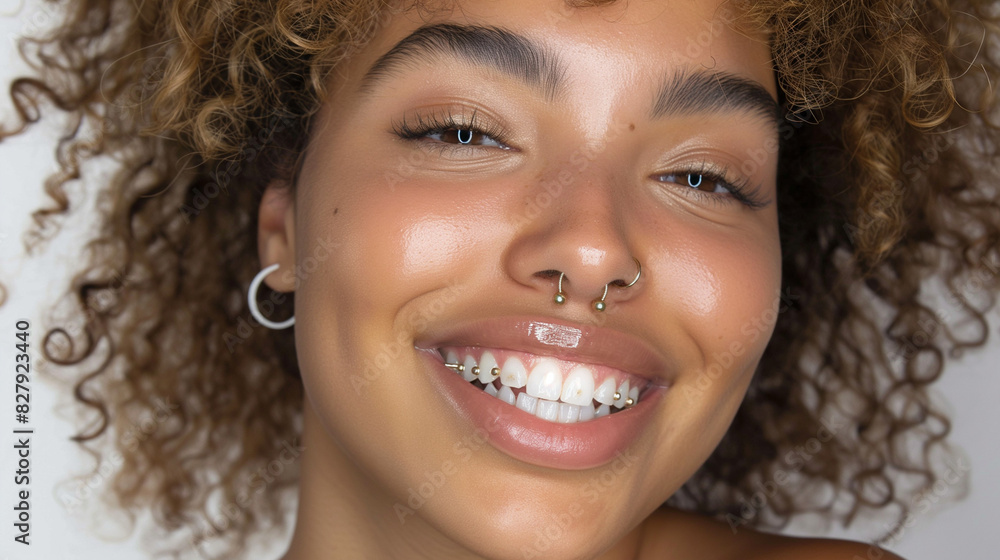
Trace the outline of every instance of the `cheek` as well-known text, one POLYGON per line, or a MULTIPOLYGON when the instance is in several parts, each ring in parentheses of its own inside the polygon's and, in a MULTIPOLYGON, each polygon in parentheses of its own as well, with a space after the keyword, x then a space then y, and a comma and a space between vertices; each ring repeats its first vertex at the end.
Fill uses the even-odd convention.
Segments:
POLYGON ((351 186, 336 194, 315 196, 303 202, 298 227, 303 244, 296 259, 301 260, 309 255, 311 241, 326 236, 337 239, 337 253, 328 266, 327 274, 313 286, 302 285, 303 296, 324 298, 336 302, 338 314, 357 312, 363 306, 367 312, 388 311, 423 292, 455 281, 455 273, 450 268, 477 233, 469 216, 433 188, 387 188, 379 177, 362 174, 338 176, 341 184, 351 186), (338 292, 313 295, 312 289, 338 292))
POLYGON ((406 225, 401 234, 401 238, 399 274, 404 278, 427 276, 444 269, 446 265, 458 257, 465 228, 448 217, 437 216, 418 219, 406 225))
POLYGON ((472 207, 473 202, 489 206, 492 202, 458 197, 456 190, 428 181, 409 180, 396 186, 387 182, 380 172, 386 165, 352 165, 347 161, 331 160, 304 171, 296 215, 297 261, 301 263, 318 249, 318 240, 331 239, 336 247, 317 273, 304 278, 296 293, 297 344, 306 384, 319 383, 316 394, 356 394, 349 375, 334 375, 342 371, 363 372, 375 368, 379 383, 383 381, 380 371, 397 367, 387 363, 413 349, 409 338, 430 319, 443 313, 442 297, 453 295, 456 288, 477 281, 472 276, 482 273, 486 262, 481 258, 484 252, 495 253, 494 234, 482 208, 472 207))
MULTIPOLYGON (((404 480, 403 465, 394 455, 436 456, 418 447, 425 444, 398 426, 428 422, 426 404, 434 397, 425 384, 400 384, 404 372, 415 371, 412 336, 419 326, 413 319, 438 317, 455 298, 451 287, 459 284, 454 265, 473 232, 473 225, 430 187, 387 189, 379 176, 355 170, 344 172, 321 171, 328 177, 337 177, 336 189, 312 188, 302 192, 296 216, 296 261, 301 263, 320 249, 320 240, 331 239, 336 247, 315 274, 304 277, 296 293, 296 345, 307 395, 328 433, 366 464, 379 465, 386 479, 404 480), (356 420, 365 416, 380 417, 381 421, 360 425, 356 420), (384 445, 372 449, 370 441, 382 441, 384 445)), ((451 449, 434 449, 444 457, 451 449)))
MULTIPOLYGON (((650 452, 665 464, 678 462, 676 449, 684 450, 681 472, 693 472, 706 460, 725 433, 743 398, 752 375, 770 337, 777 314, 781 277, 781 255, 776 226, 772 228, 766 220, 760 229, 745 228, 738 231, 676 220, 671 228, 669 241, 654 247, 650 269, 658 276, 653 284, 655 300, 662 305, 663 327, 675 342, 678 363, 683 364, 665 398, 663 408, 666 419, 650 452)), ((664 485, 665 491, 684 483, 681 479, 649 482, 664 485)))
POLYGON ((662 280, 656 283, 656 299, 667 303, 678 318, 695 345, 705 369, 715 363, 724 370, 752 368, 763 352, 774 326, 781 280, 780 249, 776 232, 769 227, 738 232, 704 228, 700 231, 673 232, 680 239, 692 240, 665 246, 656 254, 655 269, 661 271, 662 280))

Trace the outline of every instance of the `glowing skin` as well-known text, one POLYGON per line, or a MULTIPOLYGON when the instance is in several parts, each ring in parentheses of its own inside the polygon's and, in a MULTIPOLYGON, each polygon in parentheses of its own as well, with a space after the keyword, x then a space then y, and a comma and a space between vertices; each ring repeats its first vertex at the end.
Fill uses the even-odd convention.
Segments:
POLYGON ((266 282, 281 292, 296 289, 288 271, 312 257, 316 269, 302 277, 295 294, 297 350, 306 392, 301 494, 296 532, 287 558, 525 558, 528 547, 544 558, 666 558, 665 554, 715 545, 680 519, 642 537, 643 522, 698 469, 727 431, 768 340, 780 284, 780 255, 775 198, 777 151, 760 150, 777 139, 777 130, 758 115, 729 111, 652 120, 647 117, 663 76, 680 69, 724 71, 757 82, 775 99, 777 95, 766 38, 740 34, 722 22, 717 1, 622 2, 605 8, 568 9, 562 0, 459 1, 457 9, 394 16, 373 41, 333 74, 332 92, 316 120, 294 199, 278 188, 269 188, 261 208, 260 251, 262 265, 282 265, 266 282), (439 390, 439 374, 415 344, 443 327, 478 319, 511 316, 537 318, 540 341, 565 347, 574 329, 544 325, 545 320, 613 329, 637 338, 654 350, 664 366, 654 381, 671 386, 653 404, 639 433, 622 452, 631 466, 607 464, 585 469, 552 468, 522 461, 474 437, 474 427, 439 390), (496 70, 441 55, 431 64, 406 64, 364 94, 358 89, 362 76, 378 58, 421 25, 438 22, 498 26, 543 44, 565 67, 562 90, 550 98, 496 70), (403 141, 394 134, 393 125, 447 112, 469 116, 475 109, 479 126, 502 125, 510 150, 479 136, 467 146, 468 132, 403 141), (683 175, 671 181, 653 178, 705 162, 729 167, 736 179, 746 177, 762 205, 754 209, 723 193, 695 191, 683 175), (599 315, 588 306, 608 281, 634 278, 633 255, 643 263, 643 277, 633 288, 609 290, 607 311, 599 315), (540 541, 537 532, 570 514, 571 522, 559 538, 540 541), (565 271, 567 304, 553 305, 556 277, 539 272, 565 271), (553 180, 564 185, 556 195, 541 196, 553 180), (420 501, 408 501, 423 486, 434 494, 420 501), (321 241, 337 244, 328 257, 321 247, 321 241))

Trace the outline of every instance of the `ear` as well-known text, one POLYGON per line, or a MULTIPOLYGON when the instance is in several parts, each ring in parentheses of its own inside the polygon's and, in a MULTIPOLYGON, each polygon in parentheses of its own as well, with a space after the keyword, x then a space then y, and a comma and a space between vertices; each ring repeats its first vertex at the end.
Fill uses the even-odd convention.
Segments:
POLYGON ((258 220, 258 251, 262 268, 278 263, 279 268, 267 276, 264 282, 272 289, 279 292, 292 292, 295 287, 293 270, 295 263, 294 236, 294 196, 287 182, 276 180, 268 184, 260 204, 258 220))

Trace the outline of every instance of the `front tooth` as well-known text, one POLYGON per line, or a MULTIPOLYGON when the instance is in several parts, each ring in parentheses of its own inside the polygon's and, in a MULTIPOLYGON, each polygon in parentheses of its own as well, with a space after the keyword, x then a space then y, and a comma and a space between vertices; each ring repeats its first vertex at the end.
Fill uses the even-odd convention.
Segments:
POLYGON ((639 388, 636 386, 637 387, 632 387, 629 392, 629 396, 632 400, 633 405, 637 403, 638 401, 639 392, 639 388))
POLYGON ((515 405, 516 401, 516 397, 510 387, 502 385, 500 390, 498 392, 497 397, 511 405, 515 405))
POLYGON ((523 392, 518 394, 516 400, 516 407, 530 414, 534 414, 538 402, 537 398, 530 396, 526 393, 523 392))
POLYGON ((620 409, 625 406, 625 400, 628 398, 630 389, 628 380, 625 380, 618 389, 619 398, 614 401, 614 406, 620 409))
POLYGON ((584 366, 577 366, 570 372, 565 381, 562 388, 560 400, 566 403, 582 406, 588 405, 592 402, 594 395, 594 387, 593 372, 588 368, 584 366))
POLYGON ((496 377, 492 374, 492 370, 497 367, 497 363, 491 352, 485 351, 482 355, 479 362, 479 367, 480 369, 478 379, 484 384, 490 384, 496 377))
POLYGON ((498 391, 492 383, 488 383, 484 391, 491 396, 497 397, 496 396, 498 395, 498 391))
POLYGON ((476 379, 477 375, 473 373, 473 369, 477 364, 474 358, 470 355, 466 357, 464 363, 464 369, 462 372, 463 377, 465 380, 470 382, 476 379))
POLYGON ((510 357, 505 362, 501 370, 500 378, 503 385, 513 388, 517 388, 524 387, 529 379, 525 367, 519 358, 514 357, 510 357))
POLYGON ((558 400, 560 396, 562 388, 562 374, 558 364, 554 359, 548 358, 541 358, 537 363, 528 377, 526 391, 529 395, 552 401, 558 400))
POLYGON ((538 399, 537 408, 535 412, 535 415, 540 418, 549 421, 556 421, 559 414, 559 407, 560 403, 544 399, 538 399))
POLYGON ((588 404, 580 407, 579 420, 581 422, 589 421, 593 419, 595 414, 595 410, 593 406, 588 404))
POLYGON ((614 402, 614 394, 616 390, 615 383, 615 379, 612 377, 607 377, 594 393, 593 399, 601 404, 610 405, 614 402))
POLYGON ((595 418, 598 418, 610 414, 610 407, 606 404, 601 404, 597 409, 594 414, 595 418))
POLYGON ((580 406, 568 403, 560 403, 559 406, 558 422, 563 423, 573 423, 577 422, 580 416, 582 407, 580 406))

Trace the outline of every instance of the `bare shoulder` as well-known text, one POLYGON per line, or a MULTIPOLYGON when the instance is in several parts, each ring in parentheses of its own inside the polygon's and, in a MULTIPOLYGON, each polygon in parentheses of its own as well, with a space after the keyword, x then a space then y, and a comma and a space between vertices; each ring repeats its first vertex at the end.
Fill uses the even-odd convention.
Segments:
POLYGON ((750 560, 797 560, 805 558, 812 560, 904 560, 899 556, 873 544, 845 540, 818 538, 797 538, 774 535, 768 535, 770 542, 763 545, 755 554, 746 558, 750 560))
POLYGON ((657 560, 667 558, 697 558, 708 560, 904 560, 897 555, 871 544, 844 540, 820 538, 803 538, 765 533, 742 527, 735 528, 724 522, 701 515, 663 508, 650 516, 644 524, 642 546, 638 557, 642 560, 657 560))

